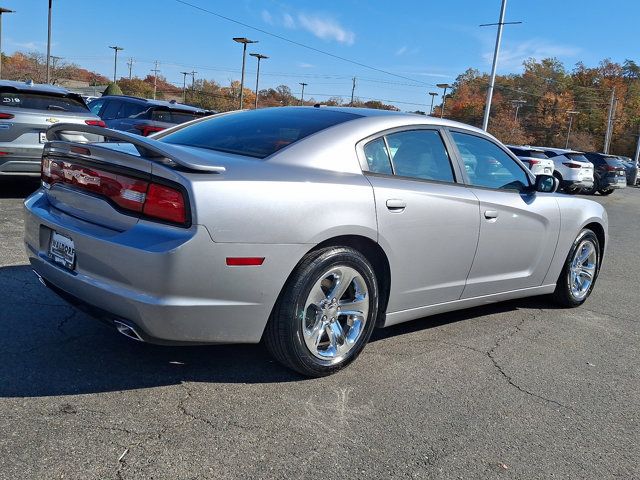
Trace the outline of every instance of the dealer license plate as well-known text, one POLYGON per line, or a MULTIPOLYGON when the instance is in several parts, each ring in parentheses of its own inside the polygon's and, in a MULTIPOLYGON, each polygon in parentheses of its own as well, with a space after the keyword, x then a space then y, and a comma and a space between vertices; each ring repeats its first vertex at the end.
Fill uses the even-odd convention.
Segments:
POLYGON ((75 248, 73 240, 54 231, 52 234, 49 249, 49 257, 55 262, 69 269, 73 269, 75 261, 75 248))

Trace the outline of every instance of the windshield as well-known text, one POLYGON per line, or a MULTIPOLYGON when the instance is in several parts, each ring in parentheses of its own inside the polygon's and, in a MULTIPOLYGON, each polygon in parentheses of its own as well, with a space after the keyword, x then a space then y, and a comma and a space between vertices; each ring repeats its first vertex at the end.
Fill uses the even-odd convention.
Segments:
POLYGON ((30 109, 67 112, 86 113, 89 111, 87 106, 83 103, 75 98, 35 93, 9 92, 2 92, 0 95, 0 105, 4 107, 30 109))
POLYGON ((173 110, 156 109, 151 112, 151 120, 169 123, 178 124, 193 120, 197 118, 201 118, 205 114, 203 113, 173 110))
POLYGON ((169 143, 199 147, 223 152, 249 156, 257 158, 264 158, 289 145, 323 129, 360 117, 356 114, 329 110, 310 108, 304 109, 276 107, 241 112, 213 117, 164 136, 161 140, 169 143))
POLYGON ((585 154, 577 153, 566 153, 565 156, 570 159, 576 161, 585 162, 590 163, 588 159, 583 155, 585 154))

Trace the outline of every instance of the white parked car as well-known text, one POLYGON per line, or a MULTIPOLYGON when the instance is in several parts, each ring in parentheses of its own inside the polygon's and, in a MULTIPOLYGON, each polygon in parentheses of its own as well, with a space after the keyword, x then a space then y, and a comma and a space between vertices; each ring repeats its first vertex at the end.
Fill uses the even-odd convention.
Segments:
POLYGON ((534 175, 546 174, 547 175, 552 175, 555 169, 555 164, 543 150, 527 146, 516 146, 506 145, 529 169, 534 175))
POLYGON ((592 163, 585 157, 583 152, 573 150, 543 147, 535 147, 543 151, 554 163, 555 169, 553 174, 560 182, 560 186, 566 193, 573 194, 579 193, 584 190, 593 188, 594 178, 594 168, 592 163))

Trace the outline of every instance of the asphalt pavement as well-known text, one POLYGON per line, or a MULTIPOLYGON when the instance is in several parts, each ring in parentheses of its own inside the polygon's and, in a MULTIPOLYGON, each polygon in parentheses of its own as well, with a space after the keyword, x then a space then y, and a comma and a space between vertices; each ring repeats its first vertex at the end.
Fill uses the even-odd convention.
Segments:
POLYGON ((595 291, 583 307, 570 310, 557 309, 544 298, 527 299, 433 317, 378 331, 359 359, 342 372, 324 379, 305 379, 273 362, 261 346, 162 347, 136 343, 78 312, 40 285, 28 266, 22 241, 22 201, 38 182, 0 178, 0 479, 159 479, 360 478, 481 479, 640 479, 640 367, 638 295, 640 288, 640 188, 627 188, 608 197, 591 197, 607 206, 610 222, 610 244, 595 291))

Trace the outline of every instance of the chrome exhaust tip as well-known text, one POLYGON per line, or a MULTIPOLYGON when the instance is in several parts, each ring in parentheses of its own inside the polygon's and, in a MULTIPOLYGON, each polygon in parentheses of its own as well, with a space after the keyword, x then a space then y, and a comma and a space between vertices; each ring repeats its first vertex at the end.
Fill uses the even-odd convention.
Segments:
POLYGON ((42 285, 46 287, 47 286, 46 283, 40 274, 34 269, 32 269, 32 270, 37 277, 39 281, 42 285))
POLYGON ((140 342, 144 342, 143 338, 142 338, 134 328, 127 324, 118 320, 114 320, 113 322, 117 329, 119 333, 129 338, 140 342))

